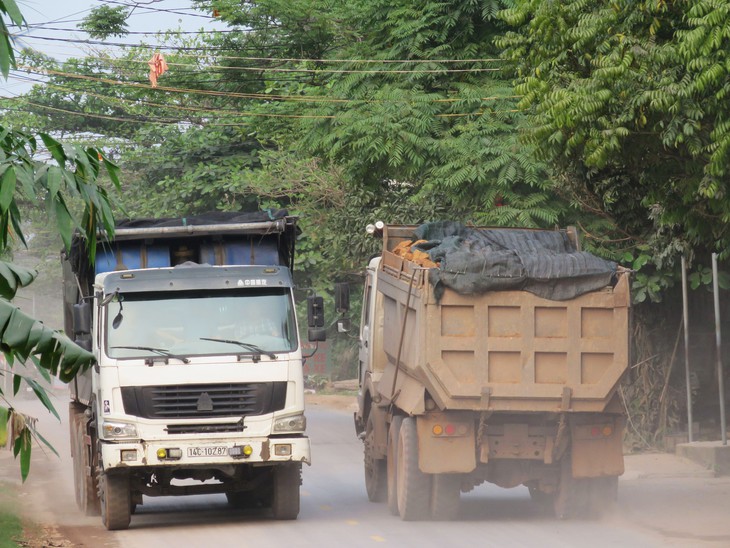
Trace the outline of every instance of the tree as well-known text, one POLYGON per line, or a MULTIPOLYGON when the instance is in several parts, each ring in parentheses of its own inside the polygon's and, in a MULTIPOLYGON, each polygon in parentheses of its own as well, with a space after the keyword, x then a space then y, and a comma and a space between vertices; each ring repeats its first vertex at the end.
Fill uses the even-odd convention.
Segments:
MULTIPOLYGON (((54 220, 65 245, 69 248, 74 230, 79 229, 91 242, 95 242, 99 229, 113 235, 114 224, 110 200, 106 191, 98 182, 103 166, 113 183, 118 187, 119 182, 116 165, 109 161, 101 149, 62 145, 47 133, 39 133, 38 137, 0 125, 0 256, 5 257, 15 241, 25 246, 26 240, 23 232, 21 206, 25 203, 44 205, 50 218, 54 220), (53 164, 33 159, 41 146, 51 155, 53 164), (79 215, 71 205, 71 200, 78 200, 83 204, 79 215)), ((7 364, 0 374, 12 378, 14 395, 18 392, 22 383, 26 382, 46 408, 58 418, 57 414, 43 387, 29 376, 18 373, 18 367, 29 361, 49 382, 52 374, 67 382, 81 369, 89 367, 94 361, 93 355, 77 346, 63 334, 50 329, 22 312, 11 303, 18 288, 28 286, 36 276, 34 272, 0 259, 0 346, 7 364)), ((0 388, 0 439, 7 439, 9 430, 15 456, 19 455, 21 476, 25 480, 29 472, 32 442, 34 438, 51 447, 36 429, 34 421, 11 406, 0 388)), ((0 67, 5 78, 16 62, 5 18, 9 17, 12 24, 23 25, 23 18, 13 0, 0 0, 0 67)))
POLYGON ((727 192, 730 154, 730 108, 726 99, 730 90, 730 71, 726 59, 730 30, 730 2, 723 0, 638 1, 552 2, 520 0, 499 16, 514 28, 498 41, 514 70, 521 107, 529 111, 528 140, 556 168, 559 191, 605 218, 604 228, 612 225, 612 241, 607 244, 635 259, 642 294, 659 300, 661 289, 671 284, 679 255, 719 253, 721 260, 730 257, 730 196, 727 192))
MULTIPOLYGON (((494 17, 502 2, 368 1, 349 2, 268 0, 244 3, 222 0, 213 3, 223 19, 252 30, 223 40, 220 45, 231 49, 221 55, 253 57, 262 74, 261 100, 250 101, 249 110, 257 115, 251 129, 267 152, 260 169, 243 172, 242 180, 256 178, 255 193, 265 196, 277 195, 277 203, 288 203, 296 210, 316 210, 315 219, 328 212, 311 201, 307 192, 287 193, 301 172, 290 165, 308 163, 310 175, 321 183, 337 173, 337 183, 327 195, 335 197, 344 189, 348 206, 331 210, 326 222, 309 227, 307 215, 302 217, 305 239, 318 238, 316 247, 329 252, 316 258, 323 273, 356 264, 362 265, 374 243, 358 240, 363 227, 376 209, 387 222, 417 223, 444 217, 459 217, 475 223, 493 225, 552 226, 562 221, 568 205, 552 193, 546 167, 517 139, 523 123, 508 76, 500 73, 501 62, 492 41, 505 25, 494 17)), ((242 191, 254 189, 246 183, 237 187, 242 191)))

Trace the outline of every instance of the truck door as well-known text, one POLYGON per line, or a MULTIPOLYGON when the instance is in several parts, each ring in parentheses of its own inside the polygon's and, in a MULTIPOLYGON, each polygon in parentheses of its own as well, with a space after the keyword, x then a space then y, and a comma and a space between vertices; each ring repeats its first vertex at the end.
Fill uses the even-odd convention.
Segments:
POLYGON ((359 378, 360 386, 364 385, 366 372, 368 371, 370 362, 370 349, 372 342, 372 334, 371 321, 373 301, 373 286, 374 272, 368 268, 364 289, 360 327, 359 352, 359 378))

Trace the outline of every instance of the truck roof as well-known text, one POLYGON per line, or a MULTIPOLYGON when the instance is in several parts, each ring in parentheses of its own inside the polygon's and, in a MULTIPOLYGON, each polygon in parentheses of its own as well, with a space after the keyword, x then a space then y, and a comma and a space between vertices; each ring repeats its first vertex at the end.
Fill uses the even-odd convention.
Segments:
POLYGON ((96 286, 103 288, 105 295, 116 292, 179 291, 202 289, 213 289, 226 290, 238 288, 288 288, 293 286, 290 272, 287 268, 279 266, 222 266, 202 265, 191 263, 168 268, 141 269, 102 273, 96 277, 96 286))

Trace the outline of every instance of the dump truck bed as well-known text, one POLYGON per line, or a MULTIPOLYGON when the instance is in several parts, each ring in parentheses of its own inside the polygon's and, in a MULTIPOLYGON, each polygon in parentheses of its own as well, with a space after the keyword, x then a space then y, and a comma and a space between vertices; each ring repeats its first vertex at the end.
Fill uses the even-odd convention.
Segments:
POLYGON ((378 289, 383 299, 383 345, 389 364, 399 363, 399 369, 381 364, 385 372, 378 390, 387 397, 394 395, 399 407, 412 414, 423 412, 424 388, 442 409, 524 412, 603 412, 628 366, 628 342, 630 299, 628 272, 618 270, 616 284, 563 301, 544 299, 526 291, 491 291, 479 294, 462 295, 447 287, 438 302, 428 280, 428 270, 391 252, 396 245, 412 234, 412 227, 388 227, 385 236, 384 249, 378 271, 378 289), (405 325, 403 312, 408 309, 405 325))

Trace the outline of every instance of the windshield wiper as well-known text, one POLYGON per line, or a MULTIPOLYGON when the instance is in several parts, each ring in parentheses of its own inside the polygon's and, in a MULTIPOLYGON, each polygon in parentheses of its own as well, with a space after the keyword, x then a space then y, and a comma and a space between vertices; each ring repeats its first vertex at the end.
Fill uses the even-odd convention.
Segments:
POLYGON ((203 340, 230 344, 237 345, 245 349, 252 351, 258 358, 262 355, 266 355, 273 360, 277 358, 276 354, 272 352, 264 350, 258 346, 254 344, 246 342, 229 339, 210 338, 206 337, 201 337, 200 340, 203 340))
MULTIPOLYGON (((190 362, 188 358, 180 356, 173 354, 167 350, 158 348, 143 346, 111 346, 110 349, 121 349, 140 350, 157 353, 158 354, 170 358, 178 359, 179 360, 186 364, 190 362)), ((152 365, 150 362, 148 365, 152 365)))

